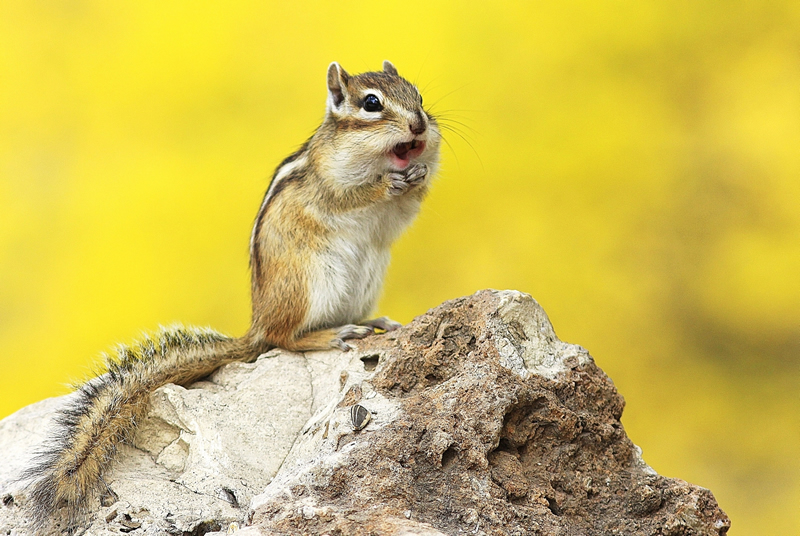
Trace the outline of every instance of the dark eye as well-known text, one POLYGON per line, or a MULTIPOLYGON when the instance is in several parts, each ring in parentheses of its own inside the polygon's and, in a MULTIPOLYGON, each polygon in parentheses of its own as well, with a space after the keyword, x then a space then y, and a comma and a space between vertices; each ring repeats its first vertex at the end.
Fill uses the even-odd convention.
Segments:
POLYGON ((379 99, 376 95, 372 94, 368 94, 364 99, 363 110, 370 112, 375 112, 382 111, 383 107, 379 99))

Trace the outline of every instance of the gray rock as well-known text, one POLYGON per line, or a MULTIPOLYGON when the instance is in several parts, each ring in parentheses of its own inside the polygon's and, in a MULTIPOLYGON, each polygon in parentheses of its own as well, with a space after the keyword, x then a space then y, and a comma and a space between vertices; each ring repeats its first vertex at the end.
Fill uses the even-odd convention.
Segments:
MULTIPOLYGON (((626 436, 620 422, 624 401, 584 348, 559 341, 543 309, 529 296, 516 292, 485 291, 445 303, 400 330, 355 342, 356 350, 295 354, 275 349, 253 364, 231 364, 188 389, 169 384, 154 392, 150 410, 131 446, 124 446, 106 482, 111 493, 95 502, 86 534, 239 534, 243 536, 277 534, 610 534, 723 535, 731 524, 708 490, 659 476, 643 462, 640 451, 626 436), (362 429, 364 414, 351 411, 356 404, 368 410, 370 418, 362 429)), ((25 484, 13 481, 43 439, 50 418, 66 396, 31 405, 0 422, 0 496, 0 534, 28 534, 25 484)))
MULTIPOLYGON (((222 368, 206 380, 186 388, 170 384, 153 392, 149 413, 139 427, 132 445, 121 445, 117 463, 105 479, 111 494, 94 503, 92 520, 86 534, 119 534, 121 529, 137 529, 132 532, 145 534, 149 530, 182 533, 223 527, 246 520, 251 497, 262 491, 278 471, 299 432, 312 415, 316 379, 311 374, 327 357, 329 369, 335 360, 344 365, 340 355, 332 352, 308 359, 299 354, 277 351, 266 354, 251 364, 235 363, 222 368)), ((0 451, 8 454, 0 460, 0 495, 13 497, 13 502, 0 510, 0 535, 13 528, 25 535, 27 498, 23 482, 13 481, 29 463, 38 446, 44 441, 50 419, 57 409, 68 403, 70 395, 43 401, 23 409, 0 422, 0 451)), ((61 518, 51 534, 57 534, 65 520, 61 518)), ((359 367, 363 364, 353 357, 359 367)))

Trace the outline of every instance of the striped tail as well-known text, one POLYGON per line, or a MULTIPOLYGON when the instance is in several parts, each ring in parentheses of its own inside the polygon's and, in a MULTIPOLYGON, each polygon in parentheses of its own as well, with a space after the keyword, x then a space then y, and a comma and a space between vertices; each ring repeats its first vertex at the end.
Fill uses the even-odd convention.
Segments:
POLYGON ((254 360, 258 352, 243 339, 234 339, 208 329, 176 327, 162 328, 153 336, 145 335, 142 340, 130 346, 120 345, 112 355, 105 355, 105 373, 88 381, 78 388, 75 400, 56 415, 54 434, 37 455, 32 466, 22 475, 21 479, 33 479, 30 495, 33 505, 33 520, 36 527, 43 528, 59 507, 66 506, 71 528, 78 524, 89 499, 102 490, 104 473, 112 464, 118 444, 131 439, 137 424, 147 410, 150 392, 167 383, 187 385, 209 374, 228 362, 254 360))

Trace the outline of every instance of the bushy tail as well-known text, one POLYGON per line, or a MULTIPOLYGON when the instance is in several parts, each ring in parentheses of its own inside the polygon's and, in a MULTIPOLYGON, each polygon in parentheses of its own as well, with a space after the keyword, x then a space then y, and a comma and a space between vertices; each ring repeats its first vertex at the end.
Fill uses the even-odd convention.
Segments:
POLYGON ((55 417, 56 429, 51 439, 44 447, 22 478, 33 479, 31 494, 34 522, 39 527, 44 526, 59 506, 66 506, 71 525, 77 522, 79 514, 85 509, 87 500, 103 488, 102 477, 112 462, 118 445, 131 438, 138 421, 147 409, 150 392, 167 383, 186 385, 208 375, 223 364, 256 358, 257 352, 243 339, 234 339, 208 329, 176 327, 163 328, 153 336, 147 335, 132 346, 120 345, 113 354, 105 355, 105 373, 88 381, 78 388, 75 400, 55 417))

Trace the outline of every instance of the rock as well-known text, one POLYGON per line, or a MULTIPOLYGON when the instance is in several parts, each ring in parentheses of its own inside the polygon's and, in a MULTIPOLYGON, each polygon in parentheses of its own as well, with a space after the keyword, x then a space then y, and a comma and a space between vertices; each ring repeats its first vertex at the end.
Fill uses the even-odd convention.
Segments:
MULTIPOLYGON (((252 364, 232 364, 187 390, 170 384, 155 391, 149 415, 106 479, 111 494, 96 501, 86 534, 239 534, 243 536, 282 534, 489 534, 540 535, 617 534, 724 535, 731 524, 708 490, 658 475, 642 461, 640 450, 626 437, 620 419, 625 402, 583 348, 558 341, 544 312, 531 297, 517 292, 483 291, 442 304, 400 330, 355 342, 356 350, 294 354, 276 349, 252 364)), ((52 399, 32 405, 0 422, 0 450, 8 454, 0 462, 0 534, 28 534, 24 484, 12 482, 41 440, 45 423, 64 400, 52 399)))

